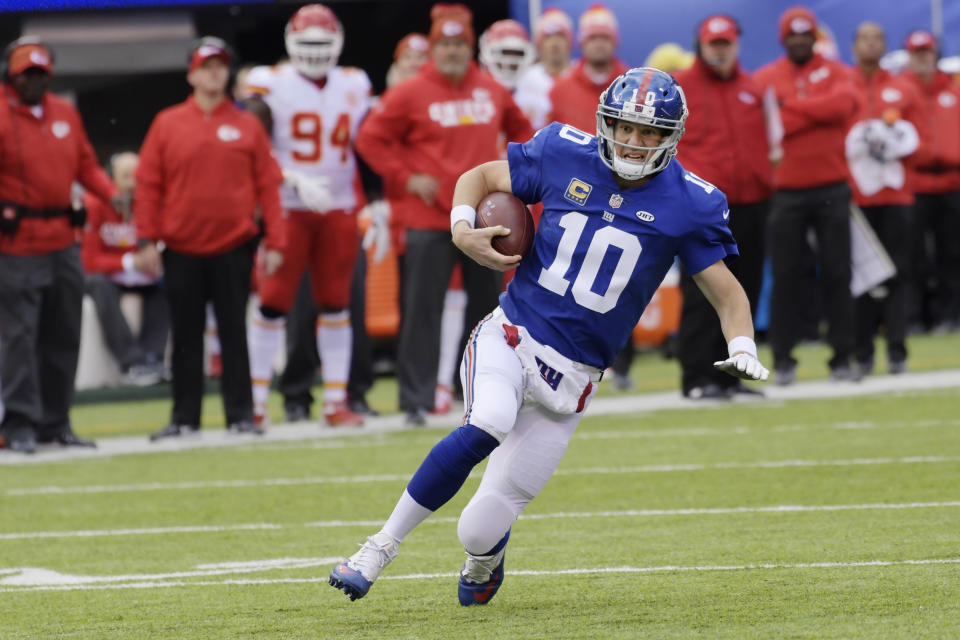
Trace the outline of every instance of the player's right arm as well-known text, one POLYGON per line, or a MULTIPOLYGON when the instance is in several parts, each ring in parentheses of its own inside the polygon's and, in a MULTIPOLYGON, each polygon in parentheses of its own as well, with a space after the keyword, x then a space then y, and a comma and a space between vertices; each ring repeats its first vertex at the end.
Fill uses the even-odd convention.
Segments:
POLYGON ((454 244, 469 257, 483 266, 502 271, 506 271, 516 267, 521 259, 521 255, 505 256, 493 249, 491 242, 494 237, 509 234, 510 230, 500 225, 479 229, 473 229, 476 212, 476 207, 487 194, 498 191, 512 193, 510 172, 508 162, 500 160, 486 163, 473 168, 461 175, 457 182, 454 193, 451 214, 452 231, 454 244))

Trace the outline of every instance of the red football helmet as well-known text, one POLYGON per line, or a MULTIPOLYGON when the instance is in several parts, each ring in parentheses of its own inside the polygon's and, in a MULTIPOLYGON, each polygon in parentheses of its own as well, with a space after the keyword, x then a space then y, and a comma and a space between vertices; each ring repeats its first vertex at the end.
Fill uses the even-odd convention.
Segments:
POLYGON ((325 77, 331 68, 336 65, 343 46, 343 28, 335 14, 323 4, 310 4, 302 7, 291 17, 285 28, 285 45, 292 64, 298 71, 308 77, 315 79, 325 77))
POLYGON ((499 82, 510 90, 514 90, 520 77, 535 60, 536 54, 525 26, 514 20, 506 19, 495 22, 482 34, 479 44, 479 60, 499 82))

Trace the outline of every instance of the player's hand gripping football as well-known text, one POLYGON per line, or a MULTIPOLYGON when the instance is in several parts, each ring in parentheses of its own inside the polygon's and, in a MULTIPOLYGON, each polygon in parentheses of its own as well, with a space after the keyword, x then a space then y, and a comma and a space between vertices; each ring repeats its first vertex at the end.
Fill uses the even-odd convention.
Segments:
POLYGON ((331 209, 333 204, 333 196, 330 189, 331 179, 326 176, 313 176, 289 170, 284 170, 284 179, 287 185, 293 188, 299 198, 307 208, 318 213, 324 213, 331 209))
POLYGON ((369 217, 371 223, 363 236, 362 247, 364 251, 374 248, 373 259, 374 264, 380 263, 388 253, 391 245, 389 222, 391 211, 389 203, 384 200, 377 200, 366 205, 359 213, 360 218, 369 217))
POLYGON ((748 380, 767 380, 769 376, 769 370, 763 366, 757 358, 750 354, 743 352, 739 352, 725 360, 714 362, 714 367, 721 371, 738 378, 748 380))
POLYGON ((518 255, 508 256, 501 254, 492 247, 491 242, 494 237, 509 235, 510 230, 500 225, 478 229, 472 229, 466 221, 459 221, 453 229, 453 242, 464 253, 480 265, 500 271, 507 271, 518 266, 523 256, 518 255))

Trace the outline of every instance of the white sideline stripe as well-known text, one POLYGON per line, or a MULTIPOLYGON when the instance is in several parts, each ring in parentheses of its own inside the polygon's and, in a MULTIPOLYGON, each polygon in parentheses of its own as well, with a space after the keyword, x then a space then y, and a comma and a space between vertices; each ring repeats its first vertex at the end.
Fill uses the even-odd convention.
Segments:
POLYGON ((253 524, 246 524, 215 526, 187 526, 93 530, 57 531, 12 533, 0 534, 0 540, 7 540, 37 538, 91 537, 133 535, 167 534, 174 533, 198 533, 251 530, 269 530, 284 529, 285 525, 264 523, 255 523, 253 524))
POLYGON ((0 585, 30 587, 41 586, 82 585, 96 583, 115 583, 135 581, 152 581, 196 577, 203 577, 269 571, 277 569, 297 569, 328 565, 339 562, 342 558, 337 557, 325 558, 285 558, 257 561, 223 563, 211 565, 199 565, 196 571, 150 574, 91 576, 64 574, 48 569, 32 567, 8 570, 17 574, 0 580, 0 585))
MULTIPOLYGON (((82 459, 133 454, 175 452, 202 448, 247 447, 286 442, 312 442, 325 440, 364 439, 385 434, 407 432, 401 413, 367 418, 364 428, 346 432, 341 429, 299 424, 279 424, 271 427, 265 435, 254 439, 227 433, 225 429, 204 429, 196 438, 152 443, 144 436, 99 438, 97 449, 50 446, 42 445, 36 455, 5 453, 0 456, 0 465, 46 464, 53 462, 70 462, 82 459)), ((787 387, 762 385, 767 398, 736 398, 733 405, 743 409, 762 409, 782 405, 782 401, 847 397, 880 394, 908 395, 926 394, 934 390, 950 390, 960 388, 960 369, 945 370, 870 377, 859 383, 838 384, 830 381, 801 382, 787 387)), ((666 392, 598 398, 592 400, 587 417, 623 414, 633 416, 663 410, 707 410, 712 407, 731 406, 728 402, 708 402, 685 399, 677 390, 666 392)), ((457 412, 444 416, 428 416, 426 430, 450 430, 459 419, 457 412)))
MULTIPOLYGON (((723 565, 636 567, 631 566, 584 568, 556 570, 510 570, 509 575, 538 577, 605 574, 628 574, 784 570, 891 567, 897 566, 951 565, 960 564, 960 558, 936 558, 932 559, 882 560, 844 562, 790 563, 771 563, 736 565, 723 565)), ((264 586, 282 584, 301 584, 328 583, 328 576, 303 578, 253 579, 230 579, 219 581, 148 581, 117 584, 74 584, 0 588, 0 593, 13 593, 29 591, 58 591, 120 589, 143 589, 181 587, 234 586, 264 586)), ((456 576, 456 572, 424 574, 411 574, 395 576, 381 576, 379 580, 419 580, 450 579, 456 576)))
POLYGON ((253 560, 246 562, 229 562, 197 566, 198 571, 179 571, 172 573, 164 573, 100 576, 80 576, 34 567, 4 570, 15 575, 0 579, 0 585, 28 587, 90 584, 120 582, 168 580, 172 578, 191 578, 271 571, 275 569, 304 569, 323 566, 339 562, 341 557, 330 558, 276 558, 268 560, 253 560))
MULTIPOLYGON (((286 486, 325 484, 356 484, 382 482, 407 482, 413 473, 335 477, 271 478, 243 480, 203 481, 167 483, 72 486, 55 486, 5 489, 4 493, 8 496, 87 494, 168 490, 286 486)), ((697 463, 663 465, 649 465, 630 467, 591 467, 575 469, 558 469, 553 475, 591 475, 655 473, 686 471, 745 469, 771 469, 797 467, 847 466, 862 466, 892 464, 916 464, 960 462, 960 456, 911 456, 898 458, 862 458, 835 460, 794 460, 743 462, 697 463)), ((479 472, 470 473, 471 478, 481 477, 479 472)))
MULTIPOLYGON (((630 510, 587 512, 564 512, 541 514, 522 514, 519 519, 530 520, 608 517, 644 517, 690 515, 724 515, 729 514, 826 512, 861 510, 893 510, 931 508, 949 508, 960 507, 960 501, 939 502, 876 503, 845 505, 781 505, 767 506, 630 510)), ((382 526, 383 520, 360 520, 356 521, 333 520, 309 522, 302 524, 261 523, 217 526, 196 526, 160 527, 137 529, 118 529, 5 533, 0 535, 0 540, 140 535, 205 532, 217 532, 270 529, 277 530, 301 527, 326 528, 370 526, 377 527, 382 526)), ((458 517, 432 517, 424 522, 437 524, 457 522, 458 517)), ((199 568, 213 568, 226 565, 205 565, 199 568)))

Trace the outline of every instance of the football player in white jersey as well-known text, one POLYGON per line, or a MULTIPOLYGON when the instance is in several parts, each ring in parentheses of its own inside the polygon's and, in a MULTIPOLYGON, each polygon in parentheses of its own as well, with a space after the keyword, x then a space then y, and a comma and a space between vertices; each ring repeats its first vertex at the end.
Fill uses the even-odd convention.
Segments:
POLYGON ((536 54, 526 29, 521 23, 510 19, 495 21, 481 36, 479 42, 479 60, 487 71, 501 84, 512 91, 516 91, 519 79, 534 62, 536 54))
POLYGON ((364 70, 336 65, 345 40, 342 25, 330 9, 319 3, 301 7, 286 25, 285 43, 290 62, 270 67, 255 67, 246 79, 248 93, 253 94, 246 107, 271 124, 275 153, 285 173, 282 199, 287 215, 289 245, 282 268, 259 282, 260 306, 248 331, 256 421, 264 422, 273 362, 284 338, 285 317, 292 305, 305 269, 309 269, 313 296, 320 311, 316 336, 324 383, 324 417, 328 425, 363 425, 362 416, 349 410, 346 395, 352 340, 349 312, 350 284, 359 249, 356 213, 365 204, 353 149, 353 139, 369 104, 371 84, 364 70))
POLYGON ((552 105, 549 98, 550 91, 556 78, 570 67, 573 36, 573 24, 571 18, 560 9, 554 7, 546 9, 538 20, 534 29, 534 39, 537 49, 538 61, 527 69, 519 78, 514 97, 518 105, 530 119, 534 128, 538 130, 547 124, 552 105))

